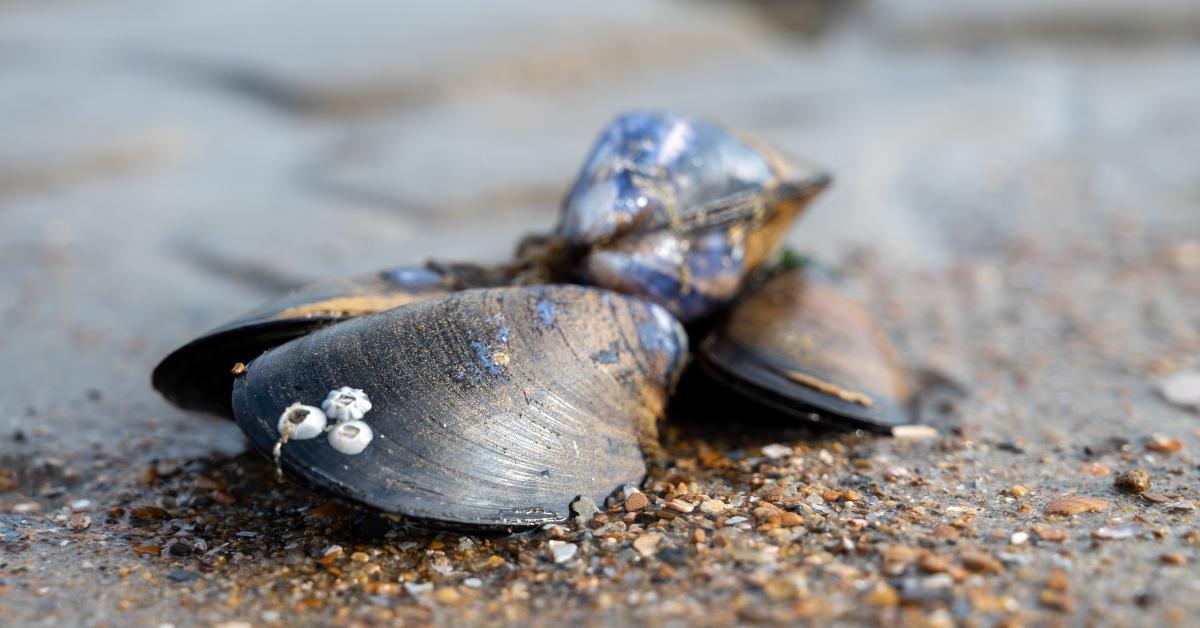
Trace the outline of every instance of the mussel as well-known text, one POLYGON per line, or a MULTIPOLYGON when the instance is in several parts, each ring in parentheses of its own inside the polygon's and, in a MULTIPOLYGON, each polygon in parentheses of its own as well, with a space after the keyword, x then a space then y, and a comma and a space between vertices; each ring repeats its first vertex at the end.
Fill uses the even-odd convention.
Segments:
POLYGON ((233 408, 240 426, 259 449, 269 454, 280 438, 280 413, 296 402, 315 407, 329 392, 352 386, 370 400, 361 418, 374 437, 357 456, 343 453, 322 437, 293 441, 281 449, 281 466, 292 475, 343 497, 391 513, 451 526, 512 527, 566 519, 568 504, 580 494, 601 503, 617 486, 640 483, 647 469, 643 453, 657 449, 657 425, 687 354, 687 339, 677 320, 657 305, 601 289, 576 286, 550 285, 463 291, 339 323, 273 348, 249 363, 233 389, 233 408))
POLYGON ((908 415, 913 399, 897 353, 865 308, 839 289, 830 274, 809 262, 792 268, 780 268, 761 285, 749 290, 722 322, 714 327, 697 349, 697 364, 711 377, 779 411, 803 417, 836 417, 849 427, 883 431, 909 422, 908 415))
POLYGON ((784 157, 761 142, 702 120, 666 112, 635 112, 620 116, 602 133, 565 200, 556 229, 523 240, 511 262, 492 267, 432 263, 319 284, 254 311, 170 353, 153 373, 154 386, 179 406, 233 416, 253 443, 290 476, 354 502, 439 527, 510 528, 566 519, 570 501, 580 495, 601 503, 612 490, 642 481, 648 460, 660 455, 656 431, 688 358, 688 335, 697 346, 695 367, 752 403, 840 426, 884 431, 907 421, 911 397, 896 353, 867 312, 813 266, 774 265, 785 230, 830 180, 827 174, 784 157))
POLYGON ((686 323, 714 314, 739 292, 748 276, 769 260, 789 226, 812 199, 830 183, 828 174, 788 159, 764 143, 702 120, 667 112, 632 112, 616 118, 598 139, 565 202, 558 231, 572 260, 567 266, 581 282, 609 288, 660 303, 686 323))

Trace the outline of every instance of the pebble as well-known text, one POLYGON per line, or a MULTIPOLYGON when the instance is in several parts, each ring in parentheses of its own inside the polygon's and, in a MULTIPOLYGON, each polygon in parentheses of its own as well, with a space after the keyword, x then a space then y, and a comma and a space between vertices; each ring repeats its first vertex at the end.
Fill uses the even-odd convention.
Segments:
POLYGON ((644 493, 636 492, 627 497, 624 502, 624 507, 626 511, 631 512, 637 511, 646 508, 649 504, 649 499, 644 493))
POLYGON ((433 584, 428 582, 424 583, 405 582, 403 586, 407 592, 415 597, 430 592, 433 588, 433 584))
POLYGON ((1114 487, 1125 492, 1137 494, 1147 491, 1151 485, 1151 476, 1145 470, 1138 468, 1134 468, 1121 473, 1114 478, 1114 487))
POLYGON ((1067 495, 1055 499, 1046 505, 1043 514, 1069 516, 1086 512, 1102 511, 1108 508, 1108 503, 1105 499, 1078 495, 1067 495))
POLYGON ((586 524, 599 512, 599 508, 594 500, 587 496, 580 495, 569 505, 573 520, 577 525, 582 526, 586 524))
POLYGON ((167 511, 161 507, 150 505, 141 505, 130 508, 130 515, 133 519, 149 521, 156 521, 165 519, 168 515, 167 511))
POLYGON ((15 514, 28 514, 38 512, 41 510, 41 505, 36 502, 25 502, 14 505, 12 509, 15 514))
POLYGON ((897 440, 904 442, 910 442, 926 440, 937 438, 939 433, 935 428, 925 425, 903 425, 892 428, 892 436, 897 440))
POLYGON ((1159 453, 1174 453, 1182 450, 1183 446, 1182 441, 1176 438, 1170 438, 1160 435, 1154 435, 1148 439, 1145 446, 1147 450, 1159 453))
POLYGON ((80 499, 73 501, 70 505, 71 510, 78 512, 89 509, 92 505, 91 500, 87 499, 80 499))
POLYGON ((547 541, 547 543, 553 558, 554 562, 560 564, 568 561, 573 558, 578 550, 578 546, 572 543, 554 540, 547 541))
POLYGON ((685 514, 693 512, 695 505, 680 499, 676 499, 667 503, 666 507, 672 511, 685 514))
POLYGON ((789 528, 803 525, 804 521, 802 516, 794 512, 785 512, 780 515, 780 526, 789 528))
POLYGON ((1183 371, 1164 378, 1158 381, 1158 390, 1165 400, 1174 405, 1184 407, 1200 408, 1200 371, 1183 371))
POLYGON ((462 585, 472 588, 478 588, 482 586, 482 580, 479 578, 472 577, 464 580, 462 585))
POLYGON ((1180 566, 1186 565, 1188 561, 1186 555, 1176 552, 1169 552, 1161 555, 1160 560, 1165 564, 1180 566))
POLYGON ((1050 542, 1061 542, 1065 541, 1069 538, 1069 534, 1065 529, 1046 526, 1037 526, 1035 525, 1032 530, 1039 540, 1050 542))
POLYGON ((81 531, 90 527, 92 523, 91 517, 82 513, 76 513, 68 520, 67 525, 68 528, 74 531, 81 531))
POLYGON ((166 577, 174 582, 185 583, 191 582, 196 580, 200 577, 196 573, 185 570, 174 570, 169 572, 166 577))
POLYGON ((652 556, 656 551, 661 539, 660 534, 646 534, 636 539, 633 543, 633 547, 641 556, 646 557, 652 556))
POLYGON ((959 557, 963 567, 970 571, 980 573, 999 573, 1003 572, 1003 564, 988 554, 981 552, 965 552, 959 557))
POLYGON ((1021 485, 1015 485, 1010 488, 1010 493, 1013 497, 1020 498, 1024 497, 1029 494, 1029 489, 1021 485))
POLYGON ((762 455, 774 460, 786 457, 792 455, 794 451, 792 447, 776 443, 772 443, 764 446, 761 449, 762 455))
POLYGON ((1134 538, 1141 532, 1141 526, 1104 526, 1092 532, 1091 536, 1096 539, 1105 540, 1120 540, 1134 538))
POLYGON ((1022 531, 1018 531, 1013 533, 1010 537, 1010 544, 1015 545, 1023 545, 1029 541, 1030 535, 1026 532, 1022 531))
POLYGON ((704 514, 718 515, 724 513, 727 507, 725 503, 719 500, 713 499, 703 501, 700 505, 700 509, 704 514))

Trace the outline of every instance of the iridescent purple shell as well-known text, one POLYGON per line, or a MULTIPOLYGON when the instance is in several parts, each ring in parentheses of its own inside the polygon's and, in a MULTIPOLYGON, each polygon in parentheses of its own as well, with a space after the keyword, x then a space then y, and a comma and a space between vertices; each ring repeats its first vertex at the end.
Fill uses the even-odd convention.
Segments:
POLYGON ((736 295, 744 279, 774 253, 787 229, 810 200, 830 183, 827 174, 791 163, 763 143, 702 120, 667 112, 630 112, 619 117, 606 128, 591 151, 565 203, 558 232, 580 260, 576 273, 581 281, 645 298, 663 305, 685 322, 701 318, 720 308, 736 295))

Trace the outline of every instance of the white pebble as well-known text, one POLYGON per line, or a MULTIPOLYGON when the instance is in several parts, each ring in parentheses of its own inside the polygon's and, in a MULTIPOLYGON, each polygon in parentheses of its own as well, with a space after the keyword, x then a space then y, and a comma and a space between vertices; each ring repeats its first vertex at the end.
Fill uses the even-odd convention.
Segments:
POLYGON ((574 557, 578 549, 577 545, 562 541, 552 540, 547 542, 550 549, 555 563, 563 563, 574 557))
POLYGON ((326 398, 322 403, 322 408, 329 417, 337 421, 357 421, 362 419, 367 412, 371 410, 372 405, 367 395, 360 389, 344 386, 329 392, 326 398))
POLYGON ((772 443, 764 446, 761 449, 763 455, 771 459, 777 459, 792 455, 793 449, 788 446, 776 443, 772 443))
POLYGON ((314 438, 323 432, 327 424, 327 418, 324 412, 318 408, 297 403, 293 403, 281 414, 277 427, 282 436, 285 432, 286 427, 288 440, 304 440, 314 438))
POLYGON ((1013 545, 1022 545, 1029 541, 1030 535, 1026 532, 1022 531, 1018 531, 1013 533, 1010 538, 1010 543, 1013 545))
POLYGON ((361 421, 348 421, 337 425, 329 434, 328 439, 331 446, 336 450, 344 454, 353 455, 361 453, 373 439, 373 432, 369 425, 361 421))
POLYGON ((1186 407, 1190 406, 1200 408, 1200 372, 1192 371, 1187 371, 1174 374, 1159 381, 1158 386, 1160 394, 1171 404, 1186 407))
POLYGON ((935 427, 923 425, 901 425, 892 428, 892 436, 896 439, 902 441, 917 441, 937 438, 939 434, 935 427))

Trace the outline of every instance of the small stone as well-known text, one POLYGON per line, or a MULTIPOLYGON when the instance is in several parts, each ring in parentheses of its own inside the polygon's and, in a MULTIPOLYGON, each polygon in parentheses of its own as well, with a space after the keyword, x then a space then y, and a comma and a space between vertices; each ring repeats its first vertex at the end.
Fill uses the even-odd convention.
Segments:
POLYGON ((725 503, 716 499, 711 499, 701 502, 700 509, 704 514, 717 515, 724 513, 727 508, 725 503))
POLYGON ((1159 380, 1158 385, 1159 392, 1165 400, 1174 405, 1184 407, 1200 407, 1200 371, 1183 371, 1159 380))
POLYGON ((197 580, 199 576, 193 572, 185 570, 173 570, 167 574, 167 578, 175 582, 186 583, 197 580))
POLYGON ((1105 465, 1098 463, 1089 463, 1083 465, 1080 469, 1082 473, 1095 477, 1101 477, 1109 475, 1111 472, 1110 468, 1105 465))
POLYGON ((793 454, 794 449, 788 446, 776 443, 763 446, 761 450, 763 455, 771 459, 779 459, 793 454))
POLYGON ((1055 499, 1046 505, 1044 509, 1044 514, 1069 516, 1086 512, 1102 511, 1108 508, 1108 503, 1105 499, 1078 495, 1067 495, 1055 499))
POLYGON ((132 519, 146 521, 159 521, 167 518, 168 514, 166 510, 160 507, 151 505, 142 505, 131 508, 130 515, 132 519))
POLYGON ((92 502, 88 499, 80 499, 73 501, 70 505, 71 510, 77 512, 87 510, 91 508, 92 502))
POLYGON ((725 520, 725 526, 734 526, 745 522, 749 520, 748 517, 742 516, 741 515, 737 516, 731 517, 725 520))
POLYGON ((1169 552, 1161 555, 1160 560, 1165 564, 1176 566, 1183 566, 1187 564, 1187 556, 1181 553, 1175 552, 1169 552))
POLYGON ((136 546, 132 547, 132 551, 139 554, 157 556, 161 555, 162 547, 154 544, 136 546))
POLYGON ((452 587, 444 587, 435 591, 434 596, 433 596, 436 601, 443 604, 452 604, 459 601, 461 597, 456 588, 451 586, 452 587))
POLYGON ((963 567, 970 571, 978 573, 1001 573, 1003 570, 1003 564, 988 554, 981 552, 965 552, 959 556, 963 567))
POLYGON ((1134 538, 1141 532, 1140 526, 1105 526, 1096 530, 1091 533, 1092 538, 1103 540, 1120 540, 1134 538))
POLYGON ((892 428, 892 436, 897 440, 905 442, 910 442, 927 440, 937 438, 939 433, 936 428, 925 425, 903 425, 892 428))
POLYGON ((898 592, 893 588, 886 584, 880 584, 872 589, 866 596, 866 602, 874 606, 885 607, 896 606, 899 602, 900 598, 898 592))
POLYGON ((569 505, 574 522, 581 527, 585 525, 599 512, 599 508, 594 500, 587 496, 580 495, 569 505))
POLYGON ((919 562, 918 567, 923 571, 927 573, 944 573, 950 566, 950 562, 948 557, 931 553, 924 556, 919 562))
POLYGON ((67 521, 67 526, 70 530, 77 531, 81 531, 90 527, 92 523, 91 517, 82 513, 76 513, 67 521))
POLYGON ((646 508, 649 504, 649 499, 644 493, 638 492, 630 495, 624 500, 624 507, 627 512, 634 512, 646 508))
POLYGON ((1174 453, 1182 450, 1183 444, 1181 440, 1176 438, 1170 438, 1160 435, 1154 435, 1149 438, 1146 443, 1146 449, 1158 453, 1174 453))
POLYGON ((672 511, 685 514, 693 512, 695 506, 691 503, 678 499, 667 502, 666 507, 672 511))
POLYGON ((1039 540, 1050 542, 1061 542, 1065 541, 1069 538, 1069 534, 1065 529, 1047 526, 1034 525, 1032 530, 1039 540))
POLYGON ((802 516, 794 512, 783 512, 780 516, 779 522, 782 527, 795 527, 803 525, 804 521, 802 516))
POLYGON ((1018 531, 1013 533, 1010 537, 1010 544, 1015 545, 1022 545, 1028 542, 1030 535, 1026 532, 1022 531, 1018 531))
POLYGON ((578 550, 578 546, 572 543, 554 540, 547 541, 547 543, 555 563, 558 564, 564 563, 574 557, 578 550))
POLYGON ((12 509, 15 514, 27 514, 39 512, 41 509, 41 505, 36 502, 25 502, 14 505, 12 509))
POLYGON ((463 585, 470 588, 480 588, 483 583, 481 579, 474 577, 463 579, 463 585))
POLYGON ((1147 491, 1151 485, 1151 476, 1145 470, 1138 468, 1134 468, 1121 473, 1114 478, 1114 487, 1125 492, 1137 494, 1147 491))
POLYGON ((1195 502, 1188 500, 1181 500, 1168 504, 1166 507, 1167 511, 1183 513, 1193 512, 1197 510, 1195 502))
POLYGON ((350 559, 355 562, 360 562, 362 563, 369 562, 370 558, 365 552, 357 551, 350 554, 350 559))
POLYGON ((1021 485, 1016 485, 1010 488, 1010 493, 1013 497, 1020 498, 1024 497, 1029 494, 1029 489, 1021 485))
POLYGON ((646 557, 652 556, 656 551, 661 539, 661 535, 656 534, 646 534, 634 540, 633 547, 641 556, 646 557))

